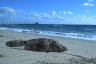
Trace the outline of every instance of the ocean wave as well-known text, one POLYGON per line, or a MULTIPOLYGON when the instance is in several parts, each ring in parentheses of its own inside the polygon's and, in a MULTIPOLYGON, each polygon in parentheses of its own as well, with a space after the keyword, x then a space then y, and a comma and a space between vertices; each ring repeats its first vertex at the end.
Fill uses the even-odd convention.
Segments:
POLYGON ((0 29, 6 30, 10 30, 19 32, 32 33, 44 35, 54 36, 65 37, 74 38, 78 39, 91 40, 95 40, 96 42, 96 35, 92 34, 88 34, 80 33, 67 33, 61 32, 47 31, 40 30, 30 29, 23 29, 15 28, 1 27, 0 29))

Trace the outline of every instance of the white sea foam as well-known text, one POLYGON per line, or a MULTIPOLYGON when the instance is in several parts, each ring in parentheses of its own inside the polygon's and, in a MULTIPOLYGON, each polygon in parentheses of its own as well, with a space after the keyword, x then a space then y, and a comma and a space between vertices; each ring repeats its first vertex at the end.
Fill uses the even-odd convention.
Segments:
POLYGON ((96 42, 96 35, 91 35, 93 34, 89 35, 78 33, 66 33, 60 32, 48 31, 36 30, 32 29, 28 30, 30 29, 25 29, 13 28, 1 27, 0 29, 6 30, 10 30, 20 32, 32 33, 46 35, 53 36, 66 37, 79 39, 90 40, 95 40, 96 42))

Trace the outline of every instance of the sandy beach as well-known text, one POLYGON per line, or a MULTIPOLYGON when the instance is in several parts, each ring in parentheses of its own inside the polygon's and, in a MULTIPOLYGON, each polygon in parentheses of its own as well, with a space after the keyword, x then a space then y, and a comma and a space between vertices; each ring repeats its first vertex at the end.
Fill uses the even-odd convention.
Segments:
POLYGON ((29 33, 17 32, 4 30, 0 30, 0 64, 81 64, 83 62, 86 64, 96 64, 96 41, 86 40, 78 39, 66 38, 62 37, 50 36, 35 34, 29 33), (29 51, 21 49, 23 48, 23 46, 21 47, 8 47, 4 44, 8 41, 13 40, 17 40, 21 39, 22 40, 27 40, 32 39, 34 38, 49 38, 53 39, 57 41, 61 44, 67 47, 68 49, 67 51, 59 53, 57 52, 48 52, 50 53, 43 52, 29 51), (93 61, 92 59, 93 57, 93 61))

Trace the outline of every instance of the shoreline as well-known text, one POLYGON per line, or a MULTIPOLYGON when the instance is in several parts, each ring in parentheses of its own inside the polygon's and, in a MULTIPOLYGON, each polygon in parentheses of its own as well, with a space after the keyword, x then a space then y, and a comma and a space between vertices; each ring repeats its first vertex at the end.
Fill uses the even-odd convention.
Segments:
POLYGON ((31 30, 27 29, 15 28, 1 27, 0 29, 2 30, 6 30, 13 31, 20 32, 24 33, 22 32, 27 33, 29 33, 42 35, 49 36, 62 37, 66 38, 79 39, 87 40, 96 41, 96 36, 93 34, 87 34, 86 36, 86 33, 77 33, 79 32, 76 33, 72 32, 74 33, 69 33, 63 32, 65 33, 61 32, 49 31, 44 30, 46 31, 40 30, 42 31, 38 30, 30 29, 31 30))
MULTIPOLYGON (((75 40, 86 41, 94 42, 95 44, 96 41, 94 40, 81 39, 77 38, 66 37, 58 36, 54 36, 41 34, 36 33, 38 34, 34 33, 31 33, 23 32, 19 32, 17 33, 21 33, 33 35, 35 35, 39 36, 37 35, 42 36, 49 37, 50 39, 50 37, 54 38, 58 38, 58 37, 62 39, 62 38, 65 39, 75 40)), ((16 31, 11 31, 13 32, 18 32, 16 31)), ((10 31, 12 30, 8 30, 10 31)), ((6 31, 6 30, 5 29, 5 31, 6 31)))
POLYGON ((41 34, 37 33, 33 33, 23 32, 19 31, 21 32, 17 31, 11 30, 0 29, 0 32, 2 30, 3 31, 7 31, 20 33, 28 34, 33 35, 33 34, 36 35, 42 36, 53 37, 53 38, 56 37, 68 39, 70 39, 74 40, 72 39, 76 40, 80 40, 87 41, 91 41, 96 42, 96 40, 83 39, 77 38, 65 37, 67 36, 63 37, 61 36, 57 36, 53 35, 55 36, 51 35, 53 36, 49 35, 41 34))
POLYGON ((67 61, 73 58, 76 59, 80 59, 82 57, 91 59, 89 58, 96 58, 96 41, 87 40, 77 39, 63 37, 53 36, 49 36, 37 34, 28 33, 18 32, 6 30, 0 30, 0 35, 3 37, 0 37, 0 55, 3 55, 2 58, 0 56, 0 64, 14 64, 12 63, 19 64, 28 64, 32 63, 30 64, 34 63, 38 64, 38 62, 47 62, 54 63, 52 62, 57 63, 68 63, 67 61), (13 48, 7 47, 5 44, 5 42, 12 40, 19 40, 17 39, 26 40, 32 39, 35 38, 49 38, 53 39, 57 41, 61 44, 68 48, 68 51, 63 52, 59 53, 51 52, 48 53, 44 52, 38 52, 32 51, 20 50, 19 47, 13 48), (18 60, 15 60, 16 59, 18 60))

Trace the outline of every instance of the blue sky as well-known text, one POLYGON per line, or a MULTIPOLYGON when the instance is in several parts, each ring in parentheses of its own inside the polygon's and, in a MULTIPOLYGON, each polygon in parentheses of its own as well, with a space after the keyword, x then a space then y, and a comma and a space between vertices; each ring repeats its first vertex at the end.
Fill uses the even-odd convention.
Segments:
POLYGON ((0 0, 0 22, 30 22, 28 23, 33 22, 37 22, 47 24, 45 23, 50 24, 54 24, 52 23, 57 24, 96 24, 96 0, 0 0))

